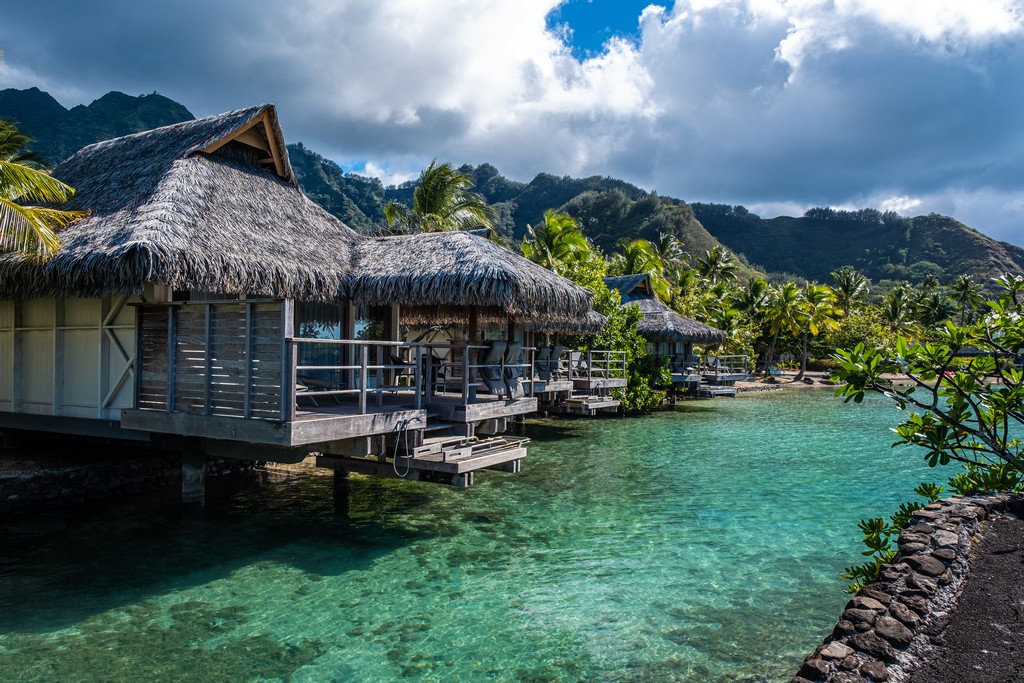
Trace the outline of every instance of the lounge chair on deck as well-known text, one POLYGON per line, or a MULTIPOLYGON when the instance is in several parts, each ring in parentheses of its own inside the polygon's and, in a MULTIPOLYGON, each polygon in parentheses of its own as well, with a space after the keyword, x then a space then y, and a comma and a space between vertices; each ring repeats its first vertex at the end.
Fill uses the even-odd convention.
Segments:
POLYGON ((504 382, 509 398, 517 398, 526 394, 519 380, 523 375, 523 369, 521 366, 523 362, 522 342, 509 342, 505 353, 504 362, 505 366, 504 373, 504 382))
POLYGON ((502 394, 506 389, 501 366, 506 352, 507 342, 499 340, 487 341, 487 348, 480 350, 478 364, 484 367, 477 368, 480 379, 490 393, 502 394))
POLYGON ((540 380, 546 382, 550 380, 551 376, 551 369, 550 362, 551 348, 547 346, 543 346, 538 348, 535 355, 534 370, 536 377, 540 380))
POLYGON ((578 352, 574 351, 570 353, 570 358, 569 365, 572 377, 586 377, 589 369, 583 352, 578 352))
POLYGON ((391 368, 395 374, 395 384, 401 386, 413 386, 415 382, 415 378, 416 364, 410 362, 400 355, 393 353, 389 353, 389 364, 396 367, 391 368))
POLYGON ((568 364, 563 361, 562 356, 565 351, 565 347, 560 345, 552 345, 549 365, 552 375, 557 379, 563 378, 568 376, 568 364))
POLYGON ((669 366, 671 373, 685 373, 687 370, 687 356, 683 353, 678 353, 671 357, 669 366))

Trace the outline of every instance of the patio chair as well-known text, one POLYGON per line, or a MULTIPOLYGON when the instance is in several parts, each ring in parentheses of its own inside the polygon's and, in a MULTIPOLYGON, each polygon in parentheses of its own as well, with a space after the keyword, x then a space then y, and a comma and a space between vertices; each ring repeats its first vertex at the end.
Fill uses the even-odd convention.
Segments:
POLYGON ((497 340, 487 341, 487 348, 481 349, 478 358, 478 364, 483 367, 478 367, 478 375, 489 392, 496 394, 502 394, 506 389, 501 367, 507 345, 505 341, 497 340))
POLYGON ((569 368, 573 377, 586 377, 589 369, 582 352, 574 351, 570 353, 569 368))
POLYGON ((549 363, 552 375, 557 379, 568 376, 568 365, 563 361, 561 357, 565 351, 565 347, 560 345, 552 345, 549 363))
POLYGON ((534 371, 537 378, 542 381, 546 382, 550 380, 551 376, 551 368, 550 364, 551 348, 547 346, 541 346, 536 350, 534 365, 534 371))
POLYGON ((509 398, 517 398, 526 394, 519 380, 523 375, 523 369, 521 366, 523 362, 523 356, 522 343, 517 341, 508 343, 505 354, 504 361, 505 365, 504 374, 504 382, 509 398))

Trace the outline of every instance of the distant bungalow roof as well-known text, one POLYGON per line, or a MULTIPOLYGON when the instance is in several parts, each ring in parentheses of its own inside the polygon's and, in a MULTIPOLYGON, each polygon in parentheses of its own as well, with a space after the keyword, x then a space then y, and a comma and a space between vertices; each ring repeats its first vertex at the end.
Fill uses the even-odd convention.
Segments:
POLYGON ((654 296, 649 274, 604 277, 607 287, 620 291, 622 305, 636 303, 645 317, 637 323, 639 331, 646 336, 700 344, 717 344, 724 340, 725 332, 679 314, 663 303, 654 296))
POLYGON ((495 316, 570 325, 591 325, 591 292, 482 237, 466 233, 435 233, 385 238, 362 237, 306 197, 296 183, 273 105, 261 105, 97 143, 84 148, 53 171, 54 175, 78 190, 66 208, 92 211, 60 233, 63 247, 43 265, 16 254, 0 255, 0 297, 97 296, 142 292, 147 282, 224 295, 242 293, 321 302, 350 297, 359 302, 411 306, 481 307, 495 316))

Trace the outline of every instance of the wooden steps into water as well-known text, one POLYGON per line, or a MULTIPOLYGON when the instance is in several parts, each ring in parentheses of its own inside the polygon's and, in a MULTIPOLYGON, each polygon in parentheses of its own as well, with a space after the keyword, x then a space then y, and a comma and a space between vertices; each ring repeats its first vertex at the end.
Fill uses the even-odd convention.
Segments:
POLYGON ((441 483, 461 487, 472 486, 475 472, 484 468, 513 473, 521 471, 521 461, 526 455, 529 438, 500 436, 484 439, 472 437, 444 436, 425 438, 421 446, 416 446, 407 457, 400 455, 394 463, 384 459, 317 456, 316 466, 344 471, 383 476, 396 476, 413 480, 441 483))
POLYGON ((701 385, 697 390, 697 396, 701 398, 734 397, 737 395, 737 389, 733 386, 721 386, 701 385))
POLYGON ((582 396, 578 395, 572 397, 565 401, 562 405, 555 408, 555 412, 561 412, 566 414, 595 416, 597 411, 608 412, 616 412, 622 402, 609 396, 591 395, 582 396))

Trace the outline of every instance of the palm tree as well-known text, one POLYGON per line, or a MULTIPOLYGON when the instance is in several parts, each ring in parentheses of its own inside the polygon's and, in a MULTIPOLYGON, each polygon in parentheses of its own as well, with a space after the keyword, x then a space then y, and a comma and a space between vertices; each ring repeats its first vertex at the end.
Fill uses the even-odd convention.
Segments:
POLYGON ((438 166, 435 159, 420 175, 413 196, 412 209, 393 200, 384 205, 385 218, 389 226, 398 225, 401 231, 407 233, 465 230, 485 227, 494 230, 490 208, 481 196, 469 191, 473 184, 470 176, 455 169, 447 162, 438 166))
POLYGON ((17 129, 13 121, 0 118, 0 160, 12 163, 16 163, 37 170, 45 170, 45 165, 40 155, 27 149, 27 146, 34 140, 17 129))
POLYGON ((88 212, 64 211, 45 206, 31 206, 26 203, 61 204, 74 197, 75 190, 40 170, 41 163, 37 155, 24 151, 31 139, 19 132, 12 122, 0 119, 0 252, 18 252, 38 258, 45 258, 53 254, 61 245, 56 232, 88 212))
POLYGON ((883 297, 880 310, 882 318, 891 331, 899 332, 912 325, 912 318, 914 310, 911 288, 905 283, 899 283, 883 297))
POLYGON ((809 336, 817 336, 822 331, 828 329, 834 330, 839 328, 838 317, 840 310, 834 305, 835 297, 832 288, 826 285, 808 284, 805 289, 804 296, 805 302, 799 318, 803 325, 801 367, 794 381, 802 380, 805 375, 808 357, 807 349, 809 336))
POLYGON ((670 233, 660 233, 658 241, 652 244, 662 266, 662 270, 666 273, 680 265, 683 260, 684 254, 681 244, 677 238, 670 233))
POLYGON ((673 265, 665 270, 665 276, 674 286, 674 292, 679 296, 685 296, 696 291, 702 281, 700 275, 696 269, 683 267, 678 265, 673 265))
POLYGON ((614 254, 609 269, 621 275, 644 274, 650 274, 652 285, 658 298, 667 303, 671 298, 671 288, 668 282, 664 277, 661 262, 656 249, 652 243, 643 239, 629 240, 624 238, 620 240, 618 244, 620 251, 614 254))
POLYGON ((697 258, 696 267, 701 274, 713 284, 721 280, 733 280, 736 276, 737 266, 731 253, 722 246, 716 246, 709 250, 705 251, 704 255, 697 258))
POLYGON ((564 274, 566 264, 587 260, 592 255, 592 245, 582 233, 576 220, 568 214, 549 209, 544 214, 544 222, 536 228, 528 224, 526 230, 526 237, 521 246, 521 251, 525 257, 559 274, 564 274))
POLYGON ((758 317, 768 300, 769 294, 769 284, 761 278, 749 278, 747 286, 730 294, 730 302, 732 307, 745 314, 749 321, 753 321, 758 317))
POLYGON ((973 316, 974 311, 984 300, 983 288, 980 284, 975 282, 969 275, 958 275, 952 287, 953 299, 960 307, 959 322, 961 326, 967 323, 967 313, 969 308, 973 316))
POLYGON ((787 282, 780 287, 772 289, 765 310, 765 317, 771 336, 765 360, 764 372, 768 374, 780 332, 784 330, 794 335, 799 334, 802 328, 800 320, 801 309, 804 301, 802 291, 794 282, 787 282))
POLYGON ((951 317, 955 310, 955 305, 947 295, 943 288, 932 288, 928 287, 920 291, 914 302, 914 311, 918 321, 926 327, 931 327, 951 317))
POLYGON ((835 302, 846 317, 852 308, 866 297, 870 290, 870 282, 868 278, 858 272, 851 266, 844 266, 838 270, 830 273, 835 282, 832 288, 835 295, 835 302))

